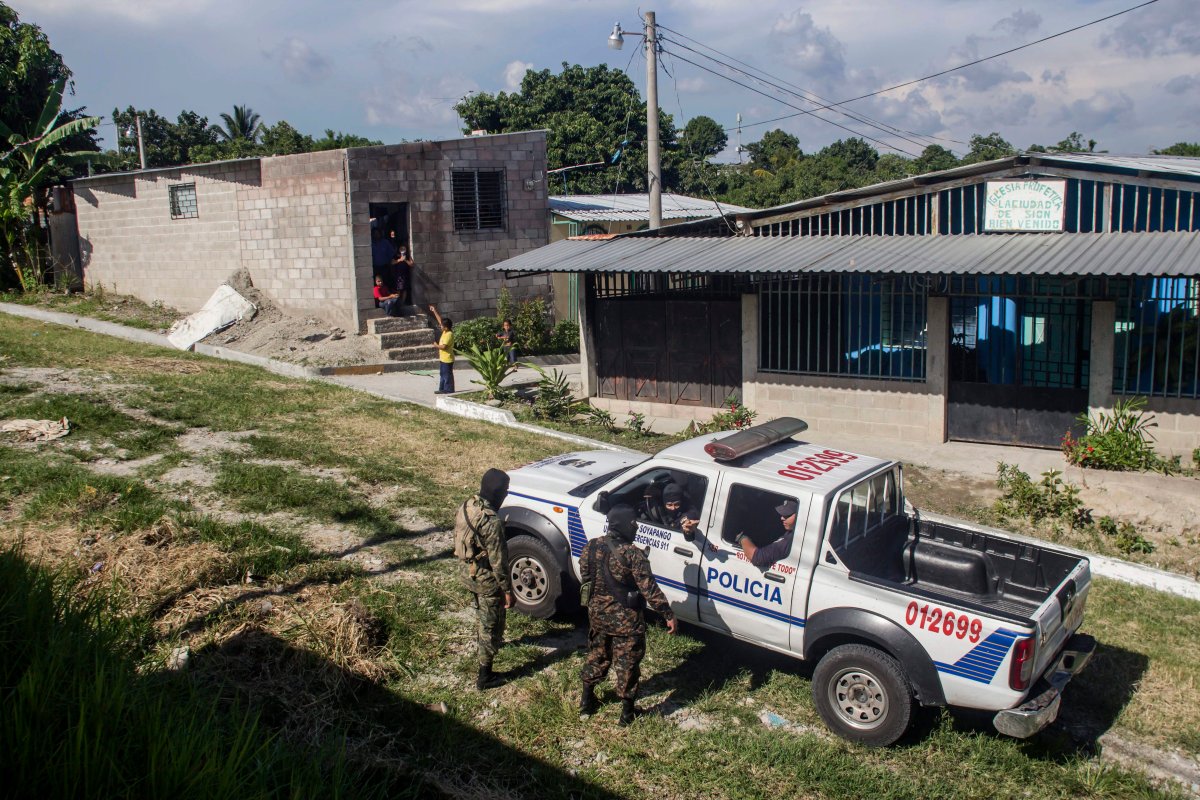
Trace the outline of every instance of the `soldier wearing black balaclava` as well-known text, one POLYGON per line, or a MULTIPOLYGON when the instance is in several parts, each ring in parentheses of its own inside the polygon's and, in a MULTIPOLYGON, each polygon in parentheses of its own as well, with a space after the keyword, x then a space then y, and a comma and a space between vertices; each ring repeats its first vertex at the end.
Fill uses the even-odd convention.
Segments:
POLYGON ((462 580, 472 594, 477 620, 477 644, 479 667, 476 684, 481 691, 503 683, 503 676, 493 672, 492 665, 498 649, 503 645, 506 611, 514 606, 503 522, 496 514, 507 495, 509 476, 501 470, 489 469, 482 478, 479 492, 463 503, 456 514, 455 531, 455 553, 462 565, 462 580))
POLYGON ((666 620, 668 633, 676 633, 677 622, 668 602, 655 581, 646 554, 633 544, 637 528, 635 509, 627 505, 617 505, 607 513, 607 536, 588 541, 580 557, 581 580, 585 583, 592 581, 593 587, 588 604, 589 620, 588 653, 582 672, 583 689, 580 704, 580 714, 589 715, 597 710, 595 686, 605 678, 611 666, 617 695, 622 699, 621 725, 629 725, 636 714, 635 704, 640 677, 640 664, 646 652, 644 607, 648 606, 666 620))

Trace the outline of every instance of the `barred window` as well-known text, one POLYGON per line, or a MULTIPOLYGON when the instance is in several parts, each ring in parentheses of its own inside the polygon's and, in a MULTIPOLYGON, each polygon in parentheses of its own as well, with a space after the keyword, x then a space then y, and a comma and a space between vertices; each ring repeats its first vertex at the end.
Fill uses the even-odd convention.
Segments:
POLYGON ((759 297, 760 321, 760 370, 766 372, 861 377, 865 378, 924 381, 926 365, 926 345, 925 341, 927 290, 924 284, 901 277, 857 274, 803 276, 761 284, 759 297))
POLYGON ((169 187, 169 200, 171 219, 185 219, 198 218, 198 207, 195 183, 173 185, 169 187))
POLYGON ((504 170, 453 171, 451 175, 454 225, 455 231, 466 231, 504 228, 505 194, 504 170))
POLYGON ((1117 301, 1114 340, 1114 393, 1167 397, 1200 398, 1200 278, 1141 278, 1129 282, 1129 291, 1117 301))

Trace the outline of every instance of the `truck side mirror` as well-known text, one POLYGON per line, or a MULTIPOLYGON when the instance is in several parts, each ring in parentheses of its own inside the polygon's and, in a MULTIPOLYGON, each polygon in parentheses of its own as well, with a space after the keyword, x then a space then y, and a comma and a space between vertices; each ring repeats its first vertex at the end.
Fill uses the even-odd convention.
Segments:
POLYGON ((611 508, 612 504, 610 496, 607 491, 601 491, 593 504, 593 509, 598 512, 606 515, 611 508))

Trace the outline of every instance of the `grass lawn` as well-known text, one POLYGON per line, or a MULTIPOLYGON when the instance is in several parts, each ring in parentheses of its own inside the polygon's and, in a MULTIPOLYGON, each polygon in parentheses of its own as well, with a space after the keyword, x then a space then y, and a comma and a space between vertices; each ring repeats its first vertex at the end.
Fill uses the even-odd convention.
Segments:
POLYGON ((90 290, 86 292, 68 293, 47 288, 45 290, 27 293, 19 292, 0 292, 0 302, 27 305, 114 322, 132 327, 155 331, 165 331, 172 323, 186 315, 160 303, 148 304, 134 297, 103 291, 90 290))
POLYGON ((827 734, 809 698, 810 666, 693 629, 670 638, 660 626, 651 630, 641 705, 653 710, 628 729, 618 728, 610 689, 602 713, 582 723, 574 712, 583 642, 580 619, 534 620, 513 614, 497 667, 515 675, 503 688, 476 693, 471 623, 445 531, 457 506, 491 465, 507 469, 561 451, 561 442, 314 383, 286 380, 262 371, 0 315, 0 416, 69 417, 74 429, 66 438, 42 446, 0 441, 0 547, 22 547, 5 558, 38 563, 59 577, 60 600, 103 605, 70 639, 94 641, 95 656, 54 661, 54 636, 34 673, 9 648, 15 631, 68 625, 64 614, 30 610, 11 580, 0 587, 0 688, 6 699, 0 746, 34 777, 43 751, 20 746, 19 738, 62 730, 103 710, 110 684, 137 701, 114 706, 122 735, 96 730, 95 748, 62 748, 74 774, 89 775, 96 795, 139 795, 145 775, 169 758, 186 775, 188 765, 205 765, 211 786, 169 784, 180 796, 233 796, 248 764, 262 764, 244 796, 373 796, 750 798, 755 797, 1171 797, 1176 791, 1097 757, 1102 733, 1163 749, 1200 753, 1200 604, 1104 581, 1094 585, 1084 629, 1101 641, 1101 653, 1065 694, 1063 720, 1030 741, 1007 740, 970 714, 927 711, 897 748, 872 752, 827 734), (129 709, 144 704, 201 723, 162 727, 129 709), (48 682, 91 688, 66 697, 41 689, 48 682), (7 704, 19 673, 29 688, 20 707, 7 704), (104 634, 100 618, 119 620, 118 634, 104 634), (117 759, 121 770, 87 766, 117 759))

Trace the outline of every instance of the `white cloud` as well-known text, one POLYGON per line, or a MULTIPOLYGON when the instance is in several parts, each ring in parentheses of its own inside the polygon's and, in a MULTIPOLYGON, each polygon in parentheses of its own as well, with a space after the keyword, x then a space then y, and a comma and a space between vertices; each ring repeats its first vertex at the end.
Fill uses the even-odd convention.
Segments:
POLYGON ((706 91, 709 87, 704 77, 694 77, 684 78, 676 80, 674 84, 681 93, 700 93, 706 91))
POLYGON ((1042 16, 1035 12, 1019 9, 1008 17, 1001 19, 993 26, 993 30, 997 30, 1003 33, 1016 36, 1025 36, 1033 33, 1038 30, 1042 22, 1042 16))
POLYGON ((293 81, 306 84, 318 83, 332 72, 329 62, 304 41, 295 37, 287 37, 276 50, 263 52, 268 59, 279 64, 284 74, 293 81))
POLYGON ((1128 122, 1134 118, 1135 102, 1123 91, 1103 90, 1087 98, 1076 100, 1061 109, 1059 117, 1064 123, 1086 135, 1112 124, 1128 122))
POLYGON ((845 46, 828 27, 818 27, 810 14, 798 10, 786 15, 780 15, 773 24, 768 37, 773 49, 781 53, 786 63, 800 70, 806 78, 821 81, 841 81, 845 75, 845 46))
MULTIPOLYGON (((37 9, 40 14, 72 16, 77 14, 91 16, 100 14, 107 20, 117 19, 148 26, 203 15, 213 7, 221 5, 220 0, 155 0, 107 0, 101 5, 92 0, 38 0, 37 9)), ((31 21, 25 12, 23 21, 31 21)))
POLYGON ((514 92, 519 91, 523 77, 534 65, 529 62, 516 60, 507 64, 503 73, 504 85, 509 92, 514 92))
POLYGON ((444 76, 430 83, 422 83, 405 74, 396 74, 384 85, 374 84, 363 96, 364 108, 367 124, 374 126, 395 126, 424 129, 458 123, 454 107, 461 98, 478 89, 478 84, 463 76, 444 76))
POLYGON ((1047 69, 1042 71, 1041 82, 1044 84, 1052 85, 1063 88, 1067 87, 1067 76, 1065 68, 1057 71, 1052 71, 1047 69))
POLYGON ((1182 4, 1168 4, 1152 6, 1134 12, 1124 19, 1114 31, 1101 39, 1102 44, 1126 55, 1145 58, 1176 53, 1200 54, 1200 16, 1195 13, 1194 0, 1185 0, 1182 4))
MULTIPOLYGON (((939 82, 955 84, 964 91, 977 92, 991 91, 1005 83, 1027 83, 1032 81, 1032 77, 1022 70, 1013 68, 1006 59, 984 61, 938 79, 939 82)), ((985 46, 988 40, 975 36, 969 36, 962 47, 951 49, 951 66, 971 62, 987 55, 985 46)))
POLYGON ((1164 87, 1167 92, 1173 95, 1182 95, 1194 92, 1200 88, 1200 74, 1196 75, 1181 75, 1171 79, 1166 83, 1164 87))

